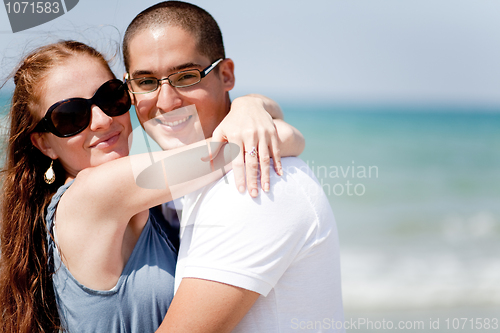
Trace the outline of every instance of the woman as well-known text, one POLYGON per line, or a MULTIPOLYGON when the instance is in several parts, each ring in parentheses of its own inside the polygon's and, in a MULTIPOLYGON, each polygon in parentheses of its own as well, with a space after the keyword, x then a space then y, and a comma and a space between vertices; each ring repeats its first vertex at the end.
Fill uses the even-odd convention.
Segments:
MULTIPOLYGON (((135 175, 147 172, 149 156, 128 156, 128 140, 131 129, 129 114, 130 99, 122 84, 117 81, 101 54, 84 44, 69 41, 45 46, 25 58, 14 76, 15 88, 11 110, 11 120, 6 167, 4 174, 1 231, 0 284, 1 330, 7 332, 45 332, 66 329, 73 331, 103 331, 152 332, 160 325, 173 296, 173 276, 175 265, 175 254, 157 217, 149 212, 149 208, 172 199, 172 192, 179 196, 201 187, 220 177, 220 172, 210 172, 211 165, 197 157, 190 165, 180 164, 176 171, 191 171, 190 181, 174 186, 175 174, 162 175, 165 169, 152 169, 148 177, 165 180, 166 189, 148 190, 137 185, 135 175), (75 235, 89 240, 85 246, 75 249, 66 245, 78 240, 75 235), (83 312, 88 320, 75 322, 73 318, 81 318, 83 312), (73 251, 60 251, 69 248, 73 251)), ((231 160, 219 153, 214 162, 217 171, 231 160)), ((179 151, 154 153, 154 159, 169 162, 168 158, 179 151)), ((286 145, 280 150, 287 156, 286 145)), ((204 141, 194 147, 206 146, 204 141)), ((197 150, 186 147, 189 152, 197 150)))

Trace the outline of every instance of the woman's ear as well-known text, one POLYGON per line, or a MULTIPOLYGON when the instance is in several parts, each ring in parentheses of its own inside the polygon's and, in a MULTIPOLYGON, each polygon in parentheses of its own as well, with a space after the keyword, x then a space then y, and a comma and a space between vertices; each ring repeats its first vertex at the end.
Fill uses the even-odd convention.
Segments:
POLYGON ((220 63, 219 74, 221 79, 223 83, 224 88, 226 92, 232 90, 235 84, 234 66, 234 62, 230 58, 226 58, 220 63))
POLYGON ((54 160, 58 158, 58 156, 52 148, 52 147, 45 133, 44 133, 35 132, 30 134, 30 139, 33 145, 38 149, 45 155, 49 157, 54 160))

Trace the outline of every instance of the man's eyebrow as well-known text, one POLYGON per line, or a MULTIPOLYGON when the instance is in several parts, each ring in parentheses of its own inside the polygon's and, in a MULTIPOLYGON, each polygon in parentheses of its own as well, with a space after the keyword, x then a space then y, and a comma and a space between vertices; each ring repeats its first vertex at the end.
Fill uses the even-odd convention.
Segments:
POLYGON ((143 70, 138 70, 131 73, 131 75, 132 78, 142 77, 147 76, 151 76, 153 73, 151 71, 143 70))
MULTIPOLYGON (((173 73, 184 70, 190 68, 199 68, 203 67, 199 64, 194 63, 190 62, 191 63, 186 63, 176 66, 169 68, 168 71, 169 73, 173 73)), ((135 78, 149 76, 153 76, 154 74, 155 73, 149 70, 137 70, 131 73, 131 77, 135 78)))
POLYGON ((181 64, 181 65, 170 68, 169 71, 174 72, 181 71, 188 68, 198 67, 202 67, 200 66, 202 65, 194 63, 190 62, 190 63, 181 64))

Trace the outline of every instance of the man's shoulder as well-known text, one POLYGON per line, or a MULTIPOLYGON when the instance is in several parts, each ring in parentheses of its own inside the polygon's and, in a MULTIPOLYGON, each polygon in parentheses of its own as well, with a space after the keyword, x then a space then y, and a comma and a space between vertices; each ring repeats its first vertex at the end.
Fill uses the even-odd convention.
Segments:
MULTIPOLYGON (((298 171, 309 175, 313 174, 308 164, 298 157, 282 157, 281 161, 284 174, 293 175, 298 171)), ((235 184, 233 170, 231 170, 223 177, 208 187, 215 187, 215 185, 228 184, 235 184)), ((270 179, 282 179, 283 177, 277 174, 274 168, 272 159, 271 158, 270 175, 270 179)), ((234 188, 236 191, 236 186, 234 188)))
POLYGON ((260 182, 258 182, 259 192, 258 198, 252 198, 247 191, 240 193, 237 189, 235 182, 233 171, 228 172, 225 176, 205 188, 204 193, 201 198, 200 202, 209 202, 217 206, 223 204, 227 207, 233 205, 240 207, 245 207, 257 205, 264 207, 268 205, 275 207, 279 205, 303 205, 305 201, 318 201, 314 198, 325 195, 319 183, 311 170, 305 162, 299 158, 295 157, 287 157, 282 159, 283 176, 278 176, 271 165, 270 174, 270 192, 263 192, 260 182))
POLYGON ((298 175, 312 177, 312 179, 316 180, 311 169, 308 164, 301 159, 297 157, 287 157, 282 159, 283 173, 287 175, 294 176, 300 176, 298 175))
MULTIPOLYGON (((274 169, 271 161, 270 173, 271 189, 272 185, 279 186, 295 186, 297 181, 303 182, 304 181, 317 181, 308 165, 301 159, 297 157, 285 157, 281 159, 283 172, 283 176, 279 176, 274 169)), ((233 195, 238 192, 236 185, 233 171, 231 170, 221 178, 206 187, 206 191, 212 195, 233 195)), ((259 179, 258 185, 259 187, 259 191, 263 191, 259 179)))
POLYGON ((298 157, 283 157, 281 160, 283 165, 286 165, 292 167, 296 167, 300 168, 308 165, 300 158, 298 157))

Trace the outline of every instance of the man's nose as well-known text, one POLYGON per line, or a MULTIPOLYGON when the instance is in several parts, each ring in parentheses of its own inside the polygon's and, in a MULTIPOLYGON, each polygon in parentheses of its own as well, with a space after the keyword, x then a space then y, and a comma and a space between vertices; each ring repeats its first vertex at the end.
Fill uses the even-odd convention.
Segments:
POLYGON ((182 106, 182 96, 179 92, 177 88, 173 87, 169 84, 168 80, 160 81, 160 85, 158 89, 157 107, 163 111, 166 112, 172 111, 182 106))

